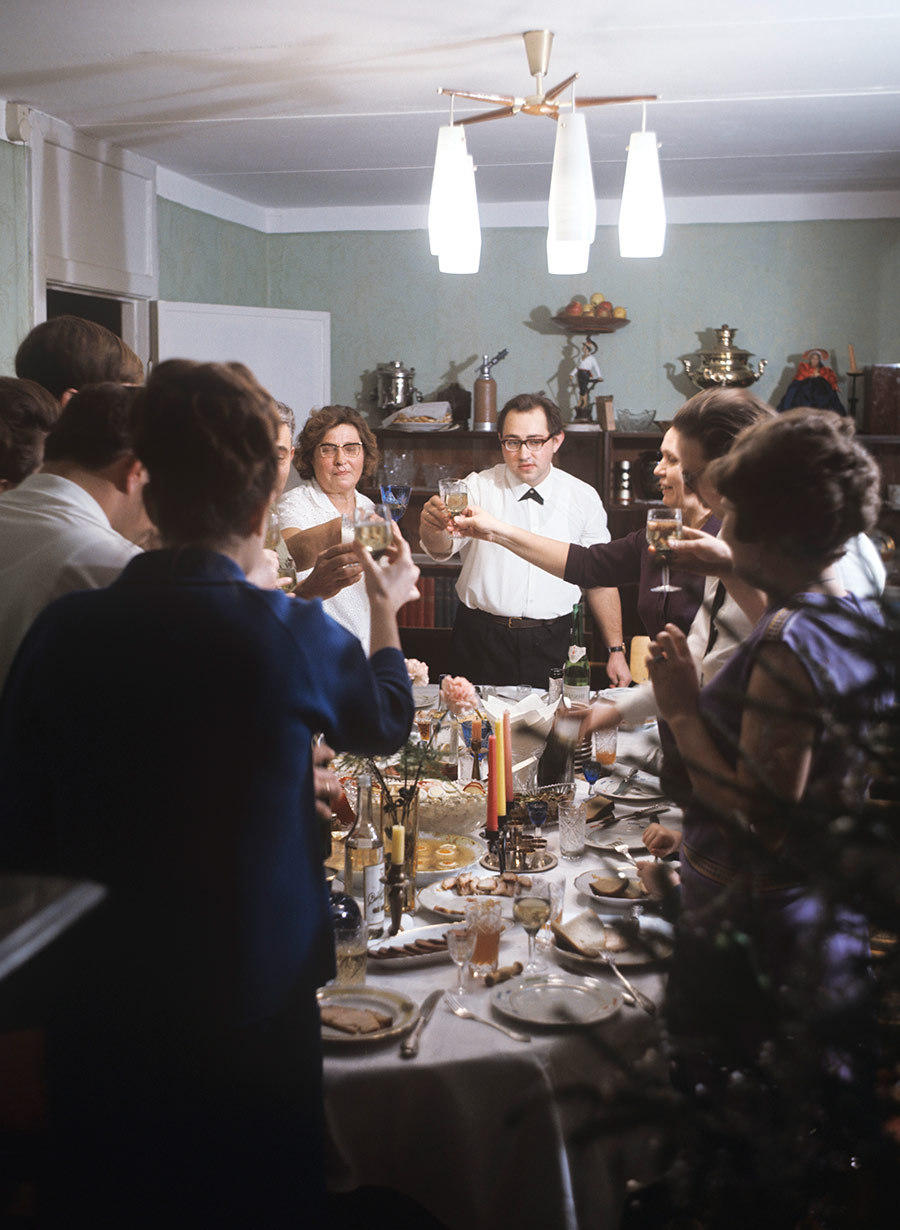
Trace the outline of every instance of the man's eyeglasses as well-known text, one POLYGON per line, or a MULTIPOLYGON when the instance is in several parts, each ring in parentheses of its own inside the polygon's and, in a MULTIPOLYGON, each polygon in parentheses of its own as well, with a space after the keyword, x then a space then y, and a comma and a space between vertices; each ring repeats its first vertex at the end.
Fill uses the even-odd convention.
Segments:
POLYGON ((523 439, 513 436, 500 438, 501 447, 505 451, 512 454, 518 453, 523 446, 531 453, 536 453, 552 438, 552 434, 545 437, 534 436, 523 439))
POLYGON ((330 460, 335 458, 340 449, 347 458, 354 459, 359 457, 363 449, 363 445, 359 442, 352 442, 340 445, 330 443, 321 443, 315 446, 320 456, 330 460))

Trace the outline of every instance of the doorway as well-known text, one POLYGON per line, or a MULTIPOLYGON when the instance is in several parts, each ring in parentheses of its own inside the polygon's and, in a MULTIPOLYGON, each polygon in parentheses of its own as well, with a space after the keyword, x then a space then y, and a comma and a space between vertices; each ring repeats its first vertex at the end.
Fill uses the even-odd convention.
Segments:
POLYGON ((47 306, 47 319, 51 319, 64 315, 76 316, 104 326, 118 336, 122 338, 122 303, 117 299, 56 289, 48 287, 46 292, 47 306))

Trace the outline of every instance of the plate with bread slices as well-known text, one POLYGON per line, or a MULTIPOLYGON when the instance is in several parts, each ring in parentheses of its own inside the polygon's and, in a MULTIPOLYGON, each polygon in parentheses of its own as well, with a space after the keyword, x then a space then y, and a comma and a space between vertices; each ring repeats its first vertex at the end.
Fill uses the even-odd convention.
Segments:
POLYGON ((419 907, 446 918, 457 919, 465 917, 465 905, 467 897, 489 896, 500 898, 502 907, 501 912, 503 918, 513 920, 512 908, 517 880, 530 881, 530 876, 520 876, 509 872, 499 875, 479 876, 469 872, 461 873, 427 885, 416 893, 419 907))
POLYGON ((371 941, 368 948, 368 958, 367 973, 382 972, 429 965, 449 959, 446 935, 448 923, 441 923, 429 926, 412 928, 406 931, 400 931, 393 936, 377 938, 371 941))
POLYGON ((321 1034, 323 1042, 342 1044, 363 1044, 382 1041, 400 1036, 412 1027, 419 1015, 419 1008, 409 997, 393 991, 363 985, 351 987, 339 987, 335 986, 320 988, 317 993, 321 1019, 321 1034))
POLYGON ((582 974, 600 971, 604 964, 599 954, 604 951, 622 966, 649 964, 668 959, 674 948, 674 930, 670 924, 659 917, 644 915, 635 920, 602 920, 594 910, 586 910, 566 922, 552 923, 555 956, 561 964, 582 974))

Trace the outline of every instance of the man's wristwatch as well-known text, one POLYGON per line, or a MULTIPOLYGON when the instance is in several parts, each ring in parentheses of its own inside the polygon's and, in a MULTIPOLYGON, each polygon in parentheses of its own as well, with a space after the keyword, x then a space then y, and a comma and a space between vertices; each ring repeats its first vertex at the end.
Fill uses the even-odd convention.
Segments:
POLYGON ((626 649, 626 645, 623 643, 611 646, 607 646, 607 653, 610 654, 618 652, 625 653, 626 649))

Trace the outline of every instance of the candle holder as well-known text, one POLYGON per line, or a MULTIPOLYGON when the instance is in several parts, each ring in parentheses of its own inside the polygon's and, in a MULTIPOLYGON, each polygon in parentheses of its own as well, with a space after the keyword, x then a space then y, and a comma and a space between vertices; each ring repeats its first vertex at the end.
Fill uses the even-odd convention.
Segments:
POLYGON ((497 832, 485 830, 482 834, 488 841, 488 850, 481 860, 481 865, 490 870, 498 870, 502 874, 507 871, 516 872, 537 872, 549 870, 556 866, 558 861, 555 855, 548 851, 546 839, 525 832, 523 824, 517 820, 510 820, 498 828, 497 832))
POLYGON ((415 885, 419 817, 418 808, 418 790, 411 792, 403 787, 388 786, 389 797, 386 801, 383 791, 381 798, 381 832, 386 852, 389 848, 390 835, 393 824, 401 824, 405 830, 403 870, 405 875, 403 908, 411 914, 416 908, 415 885))
POLYGON ((402 863, 389 862, 386 866, 386 874, 382 877, 382 881, 385 885, 386 899, 386 905, 390 915, 391 923, 389 931, 390 936, 396 935, 400 928, 401 920, 404 909, 407 890, 411 885, 402 863))

